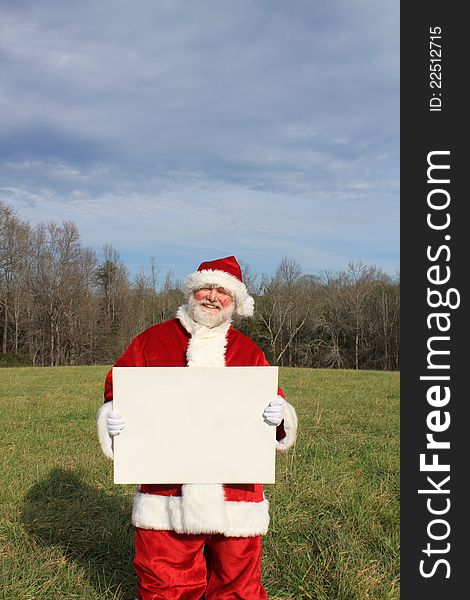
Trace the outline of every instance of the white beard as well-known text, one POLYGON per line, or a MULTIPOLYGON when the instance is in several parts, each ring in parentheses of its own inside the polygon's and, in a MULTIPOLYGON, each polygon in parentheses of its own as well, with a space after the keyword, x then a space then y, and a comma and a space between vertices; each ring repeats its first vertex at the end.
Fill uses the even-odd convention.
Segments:
POLYGON ((197 302, 192 293, 189 298, 188 313, 191 318, 198 323, 210 328, 217 327, 230 320, 233 314, 235 307, 235 303, 230 304, 228 307, 214 310, 212 314, 207 310, 202 307, 202 304, 208 301, 197 302))

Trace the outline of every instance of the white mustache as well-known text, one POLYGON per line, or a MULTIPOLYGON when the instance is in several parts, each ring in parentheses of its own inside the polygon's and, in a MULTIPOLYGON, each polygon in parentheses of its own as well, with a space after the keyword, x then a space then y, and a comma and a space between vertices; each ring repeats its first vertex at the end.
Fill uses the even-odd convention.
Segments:
POLYGON ((222 309, 222 305, 217 301, 212 301, 204 299, 204 300, 199 301, 199 305, 207 306, 211 306, 222 309))
POLYGON ((216 327, 231 319, 234 308, 234 303, 230 304, 228 308, 224 308, 218 300, 211 301, 210 299, 206 298, 196 301, 192 294, 189 299, 189 313, 193 320, 209 328, 216 327), (211 310, 202 310, 203 307, 211 306, 215 308, 211 310))

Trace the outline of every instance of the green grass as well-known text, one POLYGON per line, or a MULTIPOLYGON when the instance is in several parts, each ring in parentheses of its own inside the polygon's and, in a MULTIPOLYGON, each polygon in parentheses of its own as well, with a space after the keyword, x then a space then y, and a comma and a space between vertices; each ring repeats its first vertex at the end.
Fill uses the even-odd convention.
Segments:
MULTIPOLYGON (((263 581, 271 600, 390 600, 399 598, 399 375, 394 373, 296 369, 281 369, 280 382, 290 401, 296 406, 300 422, 298 442, 287 454, 277 454, 277 484, 265 488, 271 504, 271 524, 269 534, 263 538, 263 581)), ((101 403, 103 382, 108 367, 8 368, 0 370, 1 449, 0 544, 0 598, 7 600, 134 599, 135 581, 132 565, 133 534, 129 519, 134 487, 112 485, 112 465, 102 456, 95 434, 95 412, 101 403)))

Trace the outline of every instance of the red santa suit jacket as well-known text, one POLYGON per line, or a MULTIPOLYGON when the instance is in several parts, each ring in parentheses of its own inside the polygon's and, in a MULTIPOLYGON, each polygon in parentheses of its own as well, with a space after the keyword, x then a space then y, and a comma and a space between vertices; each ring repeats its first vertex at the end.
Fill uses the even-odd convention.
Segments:
MULTIPOLYGON (((135 526, 147 529, 173 530, 182 533, 220 533, 230 536, 252 536, 266 533, 269 525, 268 502, 264 496, 262 484, 250 483, 246 484, 142 484, 134 497, 132 521, 135 526)), ((195 322, 188 316, 187 305, 178 309, 177 318, 152 326, 134 339, 115 365, 120 367, 165 366, 267 366, 268 362, 260 349, 251 339, 231 327, 230 321, 218 327, 210 328, 195 322)), ((105 384, 105 403, 98 412, 98 433, 104 453, 112 459, 106 422, 113 396, 112 387, 112 371, 109 371, 105 384)), ((277 449, 286 450, 294 443, 297 429, 297 417, 293 407, 286 402, 285 420, 276 428, 277 449)), ((284 397, 281 388, 278 393, 284 397)))

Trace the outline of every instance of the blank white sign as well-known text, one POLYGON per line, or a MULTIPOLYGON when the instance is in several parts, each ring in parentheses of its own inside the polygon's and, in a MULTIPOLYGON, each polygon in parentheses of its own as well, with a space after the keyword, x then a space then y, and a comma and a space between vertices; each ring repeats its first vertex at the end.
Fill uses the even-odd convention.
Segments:
POLYGON ((278 367, 114 367, 113 372, 113 407, 125 418, 125 427, 121 434, 114 438, 114 483, 275 483, 275 427, 267 425, 262 418, 263 410, 277 394, 278 367))

